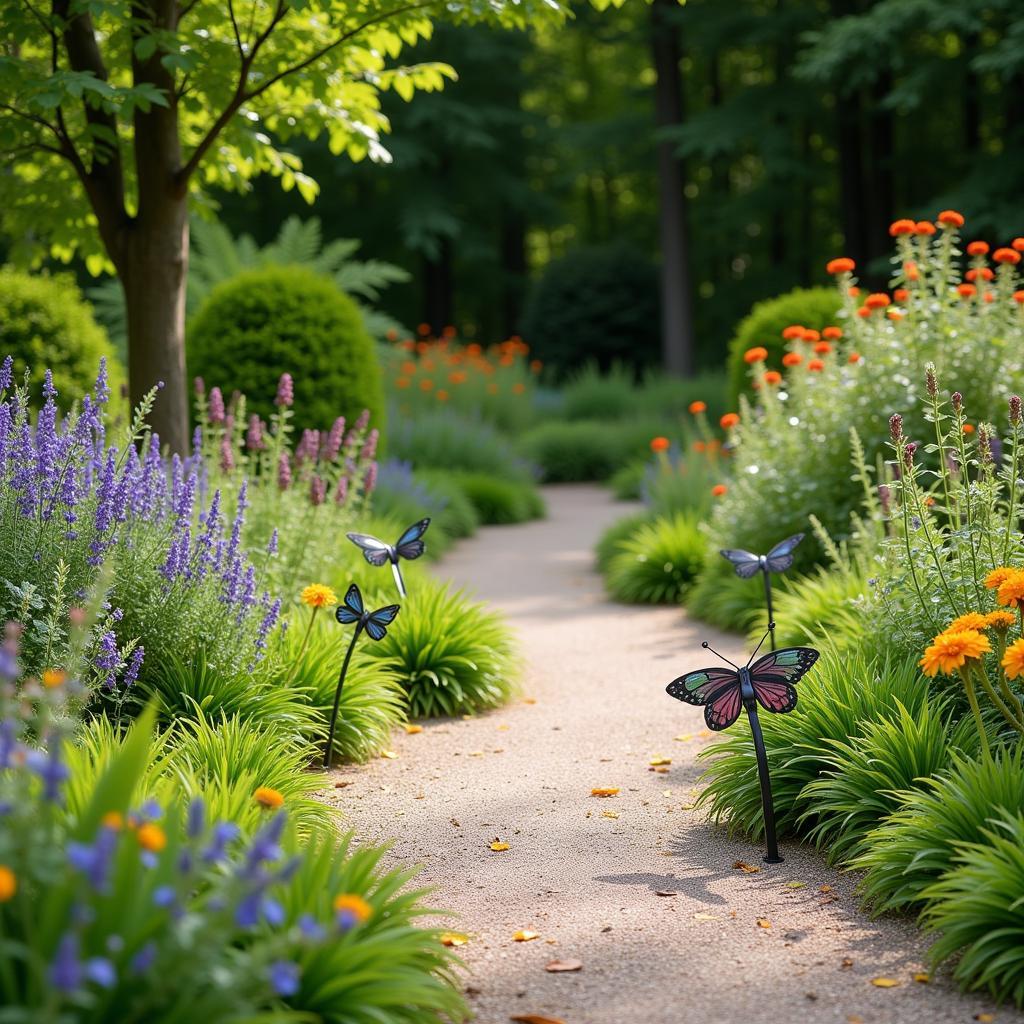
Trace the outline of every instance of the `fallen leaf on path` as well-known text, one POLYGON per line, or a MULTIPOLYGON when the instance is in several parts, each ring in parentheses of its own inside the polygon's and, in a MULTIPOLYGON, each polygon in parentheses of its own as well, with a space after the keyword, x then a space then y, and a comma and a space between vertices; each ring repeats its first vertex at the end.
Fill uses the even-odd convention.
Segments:
POLYGON ((721 919, 717 916, 712 914, 698 912, 693 915, 693 919, 699 921, 717 921, 721 919))
POLYGON ((522 1015, 513 1015, 510 1020, 519 1024, 566 1024, 562 1020, 541 1015, 535 1014, 526 1014, 522 1015))
POLYGON ((757 926, 763 929, 772 929, 772 924, 770 920, 766 918, 757 918, 757 926))
POLYGON ((396 759, 400 756, 395 752, 390 750, 386 750, 381 753, 381 757, 385 759, 396 759))
POLYGON ((974 1015, 973 1020, 980 1022, 984 1022, 987 1024, 996 1020, 996 1015, 988 1012, 982 1012, 974 1015))
POLYGON ((807 883, 797 880, 793 880, 786 883, 786 888, 791 889, 799 889, 805 887, 807 883))
POLYGON ((484 756, 484 751, 473 751, 468 754, 468 756, 473 757, 480 757, 484 756))
POLYGON ((661 755, 653 757, 649 762, 650 765, 655 767, 665 765, 671 765, 673 759, 661 755))
POLYGON ((509 850, 510 848, 509 844, 501 841, 498 838, 490 844, 490 849, 495 852, 503 852, 509 850))
POLYGON ((925 972, 918 972, 913 974, 913 980, 918 983, 925 984, 929 983, 931 979, 929 974, 925 972))
POLYGON ((827 884, 823 884, 823 885, 819 887, 818 891, 824 893, 828 893, 832 892, 832 886, 827 884))
POLYGON ((423 732, 423 726, 416 724, 405 724, 404 729, 407 734, 418 734, 423 732))
POLYGON ((840 965, 841 969, 849 969, 853 967, 853 960, 849 958, 844 958, 840 965))
POLYGON ((345 788, 353 784, 351 781, 339 781, 334 783, 334 788, 340 789, 345 788))
POLYGON ((440 937, 441 944, 447 947, 455 947, 462 946, 468 943, 469 939, 468 935, 462 933, 452 932, 443 932, 440 937))
POLYGON ((456 829, 461 827, 460 823, 455 817, 450 818, 450 822, 456 829))
POLYGON ((496 727, 498 731, 508 731, 510 727, 508 724, 500 724, 496 727))
POLYGON ((733 869, 740 870, 745 873, 759 873, 761 869, 757 866, 751 865, 741 860, 737 860, 732 865, 733 869))
POLYGON ((683 734, 678 736, 674 737, 675 740, 681 742, 687 742, 693 738, 693 734, 683 734))
POLYGON ((657 890, 654 895, 661 897, 673 897, 677 895, 677 891, 667 890, 657 890))
POLYGON ((883 988, 890 988, 897 987, 901 984, 899 980, 886 977, 878 977, 871 979, 871 984, 876 987, 883 988))
POLYGON ((513 936, 513 940, 517 942, 528 942, 536 939, 540 937, 540 934, 536 932, 527 930, 519 930, 513 936))
POLYGON ((619 819, 619 812, 611 810, 605 810, 601 812, 601 816, 606 818, 613 819, 619 819))
POLYGON ((591 789, 591 796, 596 797, 610 797, 618 795, 621 790, 617 787, 597 787, 591 789))
POLYGON ((530 705, 536 704, 537 702, 535 698, 528 697, 523 699, 523 703, 530 705))
POLYGON ((545 971, 551 973, 574 972, 581 970, 583 966, 582 962, 577 960, 554 960, 545 965, 545 971))
POLYGON ((847 1024, 865 1024, 864 1018, 857 1014, 851 1014, 846 1017, 847 1024))
POLYGON ((667 774, 671 770, 667 767, 655 767, 648 770, 660 774, 667 774))

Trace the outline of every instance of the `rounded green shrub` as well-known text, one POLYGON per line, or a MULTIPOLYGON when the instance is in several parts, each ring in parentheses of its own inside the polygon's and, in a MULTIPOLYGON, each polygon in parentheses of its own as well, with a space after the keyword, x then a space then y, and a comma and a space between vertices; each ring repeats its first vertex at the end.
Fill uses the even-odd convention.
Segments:
POLYGON ((603 481, 610 478, 624 465, 649 452, 650 439, 665 431, 664 421, 647 422, 639 420, 623 423, 581 420, 573 422, 553 421, 540 424, 524 434, 519 445, 528 459, 539 467, 545 482, 603 481))
POLYGON ((487 525, 514 524, 542 517, 546 513, 543 501, 532 483, 507 479, 487 473, 469 473, 464 472, 451 475, 452 483, 460 489, 473 507, 481 523, 487 525))
POLYGON ((601 535, 595 547, 595 557, 598 570, 602 573, 606 571, 612 560, 621 550, 624 543, 633 537, 638 530, 651 521, 651 513, 645 510, 624 517, 612 523, 601 535))
POLYGON ((21 380, 26 368, 30 369, 30 384, 36 395, 42 386, 46 369, 51 369, 60 404, 64 409, 92 389, 101 357, 106 357, 111 394, 118 396, 125 375, 105 331, 95 320, 90 306, 83 298, 71 275, 32 275, 0 267, 0 361, 9 354, 14 358, 15 380, 21 380))
POLYGON ((678 603, 692 584, 704 561, 706 542, 697 519, 678 513, 639 526, 631 536, 619 542, 617 552, 609 559, 606 575, 606 584, 609 594, 616 600, 628 603, 678 603))
POLYGON ((372 424, 381 430, 384 420, 383 388, 376 345, 366 330, 358 306, 329 278, 299 266, 274 266, 242 272, 213 289, 189 324, 187 349, 189 372, 228 392, 237 389, 246 395, 249 412, 270 416, 280 374, 288 371, 294 379, 295 406, 304 426, 327 427, 340 415, 352 421, 365 409, 370 409, 372 424))
POLYGON ((655 267, 642 255, 620 245, 580 248, 546 266, 528 294, 521 330, 534 355, 559 374, 574 368, 589 359, 605 370, 617 361, 637 366, 657 362, 660 350, 660 323, 658 285, 655 267))
POLYGON ((779 296, 757 303, 737 326, 735 335, 729 345, 728 366, 730 395, 734 408, 739 395, 749 391, 748 366, 744 360, 744 353, 752 347, 761 346, 768 350, 767 364, 772 368, 780 369, 786 343, 781 336, 783 330, 794 323, 818 331, 835 323, 840 301, 836 289, 831 287, 814 288, 798 288, 779 296))

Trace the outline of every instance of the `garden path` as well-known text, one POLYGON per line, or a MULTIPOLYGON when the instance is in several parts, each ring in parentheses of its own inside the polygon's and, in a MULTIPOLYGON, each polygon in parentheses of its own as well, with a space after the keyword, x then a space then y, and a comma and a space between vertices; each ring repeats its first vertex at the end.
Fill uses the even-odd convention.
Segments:
POLYGON ((392 855, 398 863, 424 865, 421 881, 437 888, 433 903, 455 912, 446 925, 471 937, 459 951, 468 965, 467 990, 481 1024, 500 1024, 517 1015, 539 1014, 571 1024, 774 1024, 799 1020, 811 1024, 951 1024, 975 1019, 1024 1020, 1024 1016, 957 992, 948 979, 918 984, 927 945, 908 920, 872 921, 857 911, 852 879, 830 869, 815 852, 784 843, 782 866, 761 865, 761 848, 714 829, 691 807, 700 770, 696 755, 708 741, 700 711, 671 700, 663 693, 666 682, 704 659, 699 640, 706 638, 736 660, 742 647, 671 608, 626 607, 608 603, 592 566, 592 547, 601 530, 627 510, 595 486, 547 487, 548 519, 525 526, 487 528, 455 549, 436 570, 503 611, 521 635, 527 663, 523 701, 473 719, 426 722, 421 733, 395 737, 394 758, 336 770, 323 799, 340 807, 363 841, 396 838, 392 855), (554 959, 582 961, 579 973, 547 973, 544 966, 554 959), (592 787, 620 787, 616 798, 591 798, 592 787), (732 868, 739 859, 762 868, 754 875, 732 868), (667 772, 654 771, 649 761, 671 756, 667 772), (513 941, 519 929, 540 933, 533 941, 513 941), (878 977, 896 979, 899 987, 874 987, 878 977), (502 853, 488 848, 496 837, 510 846, 502 853))

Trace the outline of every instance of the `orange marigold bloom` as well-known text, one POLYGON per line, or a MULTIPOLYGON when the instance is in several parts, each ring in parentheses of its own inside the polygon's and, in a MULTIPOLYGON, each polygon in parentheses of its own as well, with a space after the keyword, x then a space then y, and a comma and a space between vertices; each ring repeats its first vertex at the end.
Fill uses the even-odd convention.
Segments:
POLYGON ((991 650, 990 642, 985 635, 975 630, 964 630, 957 632, 945 632, 935 637, 919 662, 924 674, 933 677, 940 672, 950 674, 964 666, 967 661, 980 659, 983 654, 991 650))
POLYGON ((781 334, 782 338, 786 340, 794 340, 801 337, 805 329, 802 325, 793 324, 784 328, 781 334))
POLYGON ((45 669, 42 674, 42 682, 44 686, 49 689, 57 688, 63 685, 67 679, 67 675, 63 670, 57 669, 45 669))
POLYGON ((994 301, 994 295, 991 291, 987 291, 983 293, 982 299, 986 303, 990 303, 994 301))
POLYGON ((479 344, 474 342, 466 346, 466 354, 473 357, 479 356, 482 352, 482 348, 479 344))
POLYGON ((809 329, 805 329, 801 336, 801 340, 807 343, 813 343, 818 341, 821 336, 817 330, 809 329))
POLYGON ((807 368, 809 371, 818 372, 822 371, 826 367, 823 361, 819 359, 812 359, 807 363, 807 368))
POLYGON ((691 402, 688 408, 691 414, 696 415, 705 412, 707 408, 706 402, 700 400, 696 400, 691 402))
POLYGON ((975 426, 969 423, 964 423, 962 430, 964 434, 970 434, 975 432, 975 426))
POLYGON ((777 371, 771 370, 764 373, 764 383, 770 385, 776 385, 780 383, 782 379, 782 375, 777 371))
POLYGON ((712 487, 711 491, 712 497, 719 497, 724 496, 727 492, 727 487, 723 484, 718 484, 712 487))
POLYGON ((339 923, 346 928, 350 928, 357 924, 361 924, 370 918, 373 912, 369 903, 362 897, 356 894, 340 894, 333 900, 333 907, 339 923))
POLYGON ((899 303, 905 303, 909 298, 909 290, 900 288, 894 291, 893 296, 894 300, 899 303))
POLYGON ((650 442, 650 447, 652 452, 659 453, 667 451, 670 447, 671 443, 667 437, 661 436, 656 436, 650 442))
POLYGON ((524 393, 526 389, 524 382, 516 382, 511 389, 513 394, 519 395, 524 393))
POLYGON ((15 874, 10 868, 5 865, 0 865, 0 903, 8 902, 13 898, 17 891, 17 879, 15 874))
POLYGON ((444 389, 439 389, 436 393, 436 399, 441 402, 445 402, 449 400, 450 396, 448 391, 444 389))
POLYGON ((994 272, 988 267, 970 268, 964 275, 967 281, 974 282, 980 279, 987 281, 993 280, 994 276, 994 272))
POLYGON ((101 825, 113 831, 120 831, 124 825, 124 819, 122 813, 115 811, 111 811, 104 814, 101 819, 101 825))
POLYGON ((395 382, 396 387, 400 389, 405 389, 409 387, 411 383, 407 377, 398 377, 395 382))
POLYGON ((890 225, 889 230, 890 235, 894 237, 905 235, 914 234, 916 227, 916 223, 912 220, 904 218, 895 221, 890 225))
POLYGON ((417 328, 417 333, 422 336, 426 336, 430 335, 431 331, 431 326, 426 323, 420 323, 417 328))
POLYGON ((989 251, 990 247, 988 243, 980 240, 971 242, 967 245, 966 250, 967 253, 972 256, 981 256, 987 254, 989 251))
POLYGON ((720 424, 722 428, 728 430, 738 425, 740 421, 740 417, 737 413, 731 412, 723 415, 720 420, 720 424))
POLYGON ((1013 293, 1013 299, 1019 304, 1024 304, 1024 290, 1018 290, 1013 293))
POLYGON ((908 281, 914 282, 919 279, 919 271, 916 263, 912 261, 908 261, 904 264, 903 269, 904 273, 908 281))
POLYGON ((707 448, 706 442, 701 440, 697 440, 692 443, 692 450, 697 453, 704 453, 707 448))
POLYGON ((422 391, 428 391, 433 390, 434 386, 434 381, 429 378, 425 378, 419 381, 419 386, 422 391))
POLYGON ((1024 573, 1018 570, 1009 575, 998 587, 996 593, 997 603, 1002 606, 1007 606, 1019 609, 1024 602, 1024 573))
POLYGON ((338 598, 331 587, 321 584, 311 584, 304 588, 301 594, 301 602, 309 607, 320 608, 338 604, 338 598))
POLYGON ((860 354, 856 352, 851 352, 848 356, 848 362, 851 364, 855 364, 859 362, 862 358, 860 354))
POLYGON ((964 216, 955 210, 945 210, 940 212, 937 218, 938 223, 945 227, 959 228, 963 226, 964 222, 964 216))
POLYGON ((253 794, 253 799, 262 807, 269 810, 273 810, 281 807, 285 802, 282 794, 278 791, 270 787, 258 787, 253 794))
POLYGON ((993 260, 998 263, 1015 265, 1019 263, 1021 259, 1021 253, 1012 248, 1003 247, 996 250, 993 254, 993 260))
POLYGON ((1009 645, 1004 653, 1001 663, 1008 680, 1017 679, 1024 671, 1024 639, 1018 639, 1013 644, 1009 645))
POLYGON ((763 361, 767 359, 768 353, 764 347, 757 346, 749 349, 744 353, 744 361, 749 364, 763 361))
POLYGON ((904 313, 896 310, 890 310, 885 314, 890 321, 897 322, 901 321, 904 317, 904 313))
POLYGON ((870 293, 865 300, 865 305, 870 309, 879 309, 887 307, 892 301, 887 293, 870 293))
POLYGON ((856 314, 859 318, 865 319, 870 316, 872 311, 868 306, 862 306, 857 309, 856 314))
POLYGON ((959 616, 950 622, 942 632, 953 633, 968 630, 981 631, 985 629, 988 625, 986 616, 976 612, 969 612, 959 616))
POLYGON ((831 340, 837 340, 841 338, 843 333, 840 327, 834 326, 828 326, 823 329, 821 333, 824 338, 831 340))
POLYGON ((157 825, 151 822, 147 822, 140 825, 136 833, 137 841, 142 848, 150 852, 159 853, 165 848, 167 840, 164 831, 157 825))
POLYGON ((991 628, 1003 633, 1008 630, 1016 624, 1017 618, 1013 613, 1005 611, 994 611, 985 616, 985 623, 987 628, 991 628))
POLYGON ((957 286, 957 293, 963 298, 971 298, 976 294, 977 290, 973 284, 966 283, 962 283, 957 286))
POLYGON ((787 367, 791 367, 799 365, 803 360, 803 356, 796 352, 788 352, 783 356, 782 361, 783 365, 787 367))
POLYGON ((1012 248, 1018 251, 1024 251, 1024 237, 1019 237, 1014 239, 1011 243, 1012 248))
POLYGON ((853 271, 856 265, 854 260, 846 257, 840 257, 830 260, 826 265, 826 271, 831 275, 849 273, 853 271))
POLYGON ((826 341, 821 341, 814 345, 813 351, 818 354, 829 354, 833 349, 832 345, 826 341))
POLYGON ((915 223, 914 230, 916 235, 926 236, 930 236, 936 233, 935 225, 929 221, 920 221, 915 223))
POLYGON ((855 298, 860 295, 860 288, 855 286, 849 288, 847 292, 849 296, 855 298))
POLYGON ((985 576, 984 584, 987 589, 998 589, 999 586, 1013 575, 1021 571, 1017 568, 1006 566, 1002 566, 994 569, 985 576))

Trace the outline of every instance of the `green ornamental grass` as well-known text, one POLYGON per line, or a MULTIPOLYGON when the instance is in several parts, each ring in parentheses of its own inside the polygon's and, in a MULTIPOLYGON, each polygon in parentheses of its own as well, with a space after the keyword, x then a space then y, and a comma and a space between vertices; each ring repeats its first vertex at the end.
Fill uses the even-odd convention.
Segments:
POLYGON ((706 540, 698 521, 680 512, 640 525, 628 538, 617 542, 617 551, 607 562, 606 585, 609 593, 614 599, 627 603, 643 603, 660 604, 680 602, 696 577, 705 559, 706 540))

